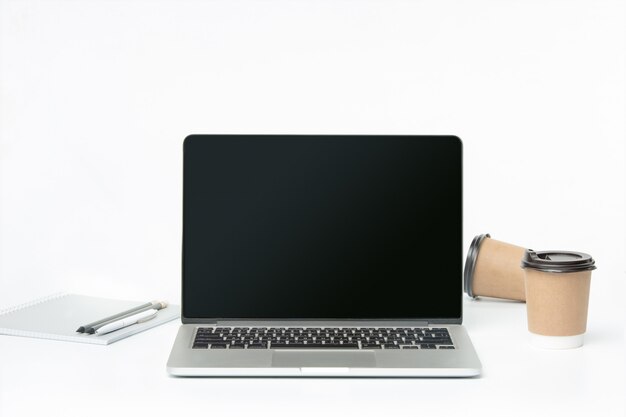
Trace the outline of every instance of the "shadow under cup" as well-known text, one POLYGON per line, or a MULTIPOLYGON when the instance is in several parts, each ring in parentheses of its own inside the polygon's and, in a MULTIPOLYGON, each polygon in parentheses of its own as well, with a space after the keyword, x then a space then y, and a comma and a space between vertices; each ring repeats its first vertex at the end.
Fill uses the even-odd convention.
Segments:
POLYGON ((527 250, 524 255, 521 264, 525 274, 525 288, 527 308, 528 328, 531 334, 531 343, 538 347, 556 349, 576 348, 582 346, 586 329, 591 273, 595 268, 595 262, 590 255, 578 252, 560 251, 539 251, 527 250))

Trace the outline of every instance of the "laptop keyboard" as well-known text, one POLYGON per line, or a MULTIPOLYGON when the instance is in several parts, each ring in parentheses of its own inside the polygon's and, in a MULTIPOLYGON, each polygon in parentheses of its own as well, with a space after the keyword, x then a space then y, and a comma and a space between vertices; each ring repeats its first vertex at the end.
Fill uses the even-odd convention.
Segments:
POLYGON ((272 327, 198 327, 193 344, 193 349, 455 349, 447 329, 443 328, 294 328, 272 327))

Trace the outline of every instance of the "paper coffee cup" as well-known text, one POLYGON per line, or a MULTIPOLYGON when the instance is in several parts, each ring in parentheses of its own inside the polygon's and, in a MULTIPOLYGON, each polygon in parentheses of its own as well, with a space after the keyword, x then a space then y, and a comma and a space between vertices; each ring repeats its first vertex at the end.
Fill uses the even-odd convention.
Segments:
POLYGON ((556 349, 576 348, 582 346, 586 330, 591 271, 596 269, 595 262, 590 255, 578 252, 562 251, 540 251, 526 250, 520 266, 525 274, 525 283, 528 324, 528 329, 531 334, 531 343, 538 347, 556 349))
POLYGON ((524 272, 518 267, 526 249, 518 246, 492 239, 489 234, 483 234, 475 237, 470 246, 466 261, 464 273, 464 290, 471 297, 483 296, 523 301, 526 299, 525 295, 524 272))

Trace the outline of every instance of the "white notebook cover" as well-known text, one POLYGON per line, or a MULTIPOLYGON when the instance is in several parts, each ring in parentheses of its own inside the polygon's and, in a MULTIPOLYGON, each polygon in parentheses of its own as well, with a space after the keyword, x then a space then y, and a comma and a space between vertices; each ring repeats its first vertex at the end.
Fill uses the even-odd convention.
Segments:
POLYGON ((154 319, 141 323, 132 325, 104 335, 87 334, 77 333, 76 330, 81 326, 146 303, 142 302, 100 298, 73 294, 58 294, 5 310, 0 310, 0 334, 86 343, 105 345, 178 318, 180 314, 179 306, 171 305, 159 311, 154 319))

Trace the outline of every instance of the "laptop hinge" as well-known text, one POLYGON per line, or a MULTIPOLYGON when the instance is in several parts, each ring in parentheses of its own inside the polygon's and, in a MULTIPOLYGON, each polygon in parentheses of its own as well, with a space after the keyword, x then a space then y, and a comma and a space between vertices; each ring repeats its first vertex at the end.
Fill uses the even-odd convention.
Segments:
POLYGON ((194 324, 213 325, 217 325, 219 321, 215 320, 198 319, 188 318, 183 318, 182 321, 183 324, 194 324))
MULTIPOLYGON (((213 324, 228 326, 271 326, 286 327, 295 326, 300 327, 304 326, 319 327, 426 327, 430 325, 429 321, 425 320, 259 320, 249 319, 247 320, 219 320, 213 324)), ((206 321, 203 321, 202 324, 210 324, 206 321)))

